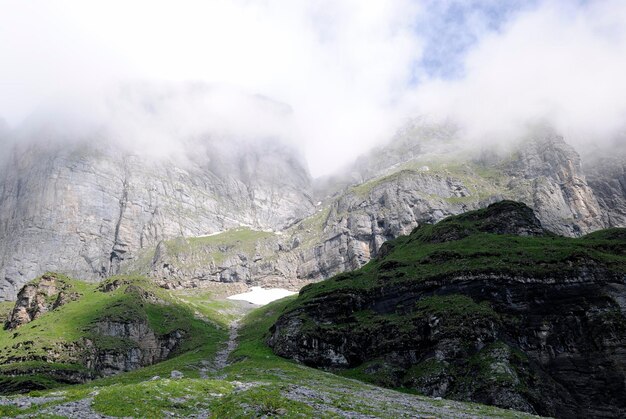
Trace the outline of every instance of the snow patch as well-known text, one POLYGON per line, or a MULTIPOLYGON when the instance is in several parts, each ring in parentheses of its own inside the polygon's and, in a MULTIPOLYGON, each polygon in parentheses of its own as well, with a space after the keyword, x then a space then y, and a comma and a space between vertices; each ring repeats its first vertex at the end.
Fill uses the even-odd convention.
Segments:
POLYGON ((233 300, 240 300, 247 301, 254 304, 261 305, 265 305, 273 301, 292 295, 297 293, 284 289, 277 288, 267 289, 260 287, 251 287, 250 291, 243 293, 230 296, 226 298, 233 300))

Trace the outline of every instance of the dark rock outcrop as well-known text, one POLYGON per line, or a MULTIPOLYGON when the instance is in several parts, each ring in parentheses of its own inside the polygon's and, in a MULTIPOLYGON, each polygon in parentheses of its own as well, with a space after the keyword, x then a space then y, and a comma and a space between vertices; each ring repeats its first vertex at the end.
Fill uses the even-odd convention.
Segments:
POLYGON ((278 354, 312 366, 334 369, 350 369, 355 376, 392 387, 409 387, 427 395, 467 400, 557 417, 624 417, 626 409, 626 231, 608 230, 577 239, 570 239, 544 233, 529 208, 521 204, 507 202, 445 220, 436 225, 416 229, 410 236, 388 242, 373 265, 302 289, 299 300, 273 325, 268 342, 278 354), (447 236, 445 240, 430 240, 450 230, 449 225, 461 227, 468 234, 447 236))
POLYGON ((94 326, 93 331, 96 335, 128 340, 134 344, 127 348, 105 349, 99 349, 88 338, 83 341, 82 353, 83 363, 86 367, 95 371, 98 375, 107 376, 144 367, 165 360, 180 344, 185 336, 184 330, 176 330, 161 336, 157 335, 144 320, 138 319, 130 321, 111 321, 105 320, 97 322, 94 326))

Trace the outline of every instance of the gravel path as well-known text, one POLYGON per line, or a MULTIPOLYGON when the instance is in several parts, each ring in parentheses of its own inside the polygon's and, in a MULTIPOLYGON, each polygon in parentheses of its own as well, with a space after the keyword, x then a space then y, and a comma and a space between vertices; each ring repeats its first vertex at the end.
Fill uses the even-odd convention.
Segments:
POLYGON ((214 372, 224 369, 228 364, 228 359, 230 355, 237 347, 237 342, 239 326, 239 321, 233 321, 229 327, 229 338, 224 348, 217 353, 213 361, 213 362, 206 360, 202 362, 203 367, 199 369, 200 378, 206 379, 209 378, 208 372, 214 372))
POLYGON ((230 324, 229 331, 229 339, 227 343, 226 347, 217 353, 214 362, 214 366, 216 370, 220 370, 224 368, 228 365, 228 359, 231 353, 235 350, 237 346, 237 342, 239 326, 239 321, 234 321, 230 324))
MULTIPOLYGON (((479 411, 481 407, 477 406, 477 412, 473 414, 466 404, 450 400, 432 399, 423 399, 418 396, 400 393, 396 391, 373 386, 360 389, 337 387, 310 387, 302 385, 290 385, 283 394, 288 399, 304 403, 312 407, 317 411, 343 418, 358 419, 391 418, 431 419, 440 418, 471 419, 478 419, 486 417, 479 411), (366 412, 379 412, 382 405, 386 408, 383 416, 366 412)), ((512 417, 526 418, 529 416, 521 413, 511 412, 512 417)))

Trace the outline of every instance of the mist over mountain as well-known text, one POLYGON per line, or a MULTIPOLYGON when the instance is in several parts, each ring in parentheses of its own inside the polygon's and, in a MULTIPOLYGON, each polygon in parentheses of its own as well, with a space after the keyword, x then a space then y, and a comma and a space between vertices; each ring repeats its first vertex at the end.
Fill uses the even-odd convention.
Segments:
MULTIPOLYGON (((290 112, 288 106, 260 97, 229 93, 203 85, 151 86, 122 86, 98 108, 78 110, 61 118, 35 115, 16 131, 17 140, 2 168, 3 178, 0 194, 3 236, 2 277, 10 284, 38 274, 41 269, 62 270, 77 276, 100 278, 118 272, 118 262, 141 248, 155 245, 164 238, 210 234, 243 225, 258 229, 279 229, 307 215, 313 207, 309 193, 311 180, 303 160, 285 135, 288 131, 290 112), (240 110, 245 123, 242 127, 218 115, 229 103, 240 110), (36 241, 39 251, 31 248, 36 241)), ((18 290, 8 288, 11 296, 18 290)))
POLYGON ((331 176, 315 179, 309 173, 290 105, 235 89, 198 83, 137 83, 114 84, 109 91, 88 101, 60 107, 55 113, 44 108, 7 133, 8 144, 0 191, 1 241, 0 286, 4 299, 13 299, 26 281, 49 270, 96 281, 123 272, 140 272, 174 287, 200 286, 213 282, 242 282, 246 284, 279 284, 294 288, 361 266, 375 256, 383 242, 410 232, 414 227, 506 198, 522 201, 533 207, 544 226, 556 233, 576 236, 607 227, 623 226, 626 215, 626 193, 621 183, 625 157, 616 149, 596 148, 586 167, 578 152, 553 128, 544 124, 529 126, 495 147, 472 144, 466 131, 453 121, 439 122, 420 116, 407 121, 383 144, 369 152, 352 154, 353 162, 331 176), (234 227, 269 232, 271 238, 250 242, 246 249, 219 247, 227 258, 215 258, 213 245, 185 248, 170 242, 224 233, 234 227), (588 184, 586 173, 594 175, 588 184))
MULTIPOLYGON (((187 2, 173 10, 164 2, 135 2, 132 6, 116 2, 98 2, 88 5, 70 0, 55 2, 11 2, 1 17, 0 45, 5 63, 0 72, 4 93, 0 102, 0 113, 14 129, 38 107, 50 112, 64 106, 84 111, 110 92, 120 80, 139 80, 134 86, 146 80, 153 85, 194 80, 254 95, 259 94, 292 107, 292 139, 302 148, 313 176, 329 175, 371 147, 383 143, 408 119, 423 115, 434 121, 450 120, 465 132, 463 142, 472 146, 492 146, 518 138, 528 125, 546 124, 555 128, 580 150, 601 143, 609 147, 615 140, 623 142, 626 87, 623 82, 626 9, 619 0, 595 2, 544 1, 518 2, 464 1, 318 2, 294 1, 288 7, 279 2, 187 2)), ((246 108, 222 97, 223 105, 211 110, 243 131, 259 129, 259 121, 239 114, 246 108)), ((141 135, 131 139, 144 149, 141 135)), ((189 107, 195 99, 188 95, 189 107)))
POLYGON ((278 1, 154 1, 0 0, 0 417, 423 417, 626 417, 626 252, 626 4, 622 1, 510 0, 278 1), (292 296, 259 309, 257 295, 292 296))

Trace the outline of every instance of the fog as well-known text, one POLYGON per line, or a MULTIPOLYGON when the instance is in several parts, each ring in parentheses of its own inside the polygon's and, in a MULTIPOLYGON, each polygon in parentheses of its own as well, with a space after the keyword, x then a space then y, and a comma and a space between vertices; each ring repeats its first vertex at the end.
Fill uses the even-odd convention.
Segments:
POLYGON ((205 134, 244 139, 275 137, 301 149, 314 176, 331 173, 374 145, 388 140, 407 118, 418 116, 455 121, 462 130, 465 144, 472 147, 513 141, 523 136, 529 124, 550 124, 580 147, 594 147, 622 140, 626 110, 626 4, 622 1, 439 1, 279 0, 187 1, 38 1, 0 0, 0 115, 12 130, 21 132, 34 122, 81 131, 105 124, 110 136, 139 151, 163 155, 175 154, 185 140, 205 134))

